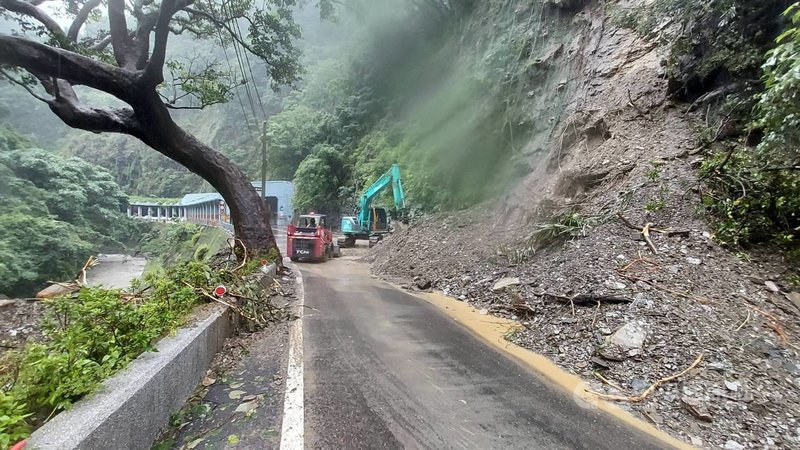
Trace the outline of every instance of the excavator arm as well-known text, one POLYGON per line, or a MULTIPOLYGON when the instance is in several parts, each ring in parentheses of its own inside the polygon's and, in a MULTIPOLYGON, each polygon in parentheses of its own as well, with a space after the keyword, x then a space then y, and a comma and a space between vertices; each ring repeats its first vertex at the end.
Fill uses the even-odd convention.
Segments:
POLYGON ((397 210, 402 211, 405 209, 405 194, 403 189, 399 166, 397 164, 393 164, 389 171, 384 174, 365 191, 360 198, 359 207, 358 219, 363 230, 371 230, 371 205, 375 198, 387 187, 392 186, 394 201, 397 210))

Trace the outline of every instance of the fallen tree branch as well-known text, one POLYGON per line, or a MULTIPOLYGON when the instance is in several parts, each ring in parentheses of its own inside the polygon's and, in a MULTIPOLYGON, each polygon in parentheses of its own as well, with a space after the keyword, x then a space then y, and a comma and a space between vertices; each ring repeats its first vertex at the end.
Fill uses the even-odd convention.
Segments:
POLYGON ((648 223, 643 226, 636 226, 623 216, 621 212, 617 212, 616 215, 625 226, 639 232, 654 254, 658 254, 657 250, 650 237, 650 232, 655 233, 664 234, 670 237, 677 236, 688 237, 691 231, 687 230, 678 230, 671 228, 662 229, 658 228, 654 228, 652 223, 648 223))
POLYGON ((577 294, 571 297, 543 292, 541 293, 534 293, 534 295, 552 299, 559 303, 576 305, 581 306, 594 306, 600 303, 629 303, 633 302, 633 299, 622 296, 591 294, 577 294))
POLYGON ((76 281, 79 286, 83 287, 88 284, 87 279, 87 270, 93 267, 97 264, 97 259, 93 256, 89 256, 89 257, 79 273, 76 281))
POLYGON ((685 298, 691 300, 696 301, 702 304, 706 304, 711 303, 711 300, 707 298, 669 289, 649 280, 621 273, 620 276, 621 276, 632 281, 640 281, 645 283, 657 289, 675 296, 685 298))
POLYGON ((664 378, 658 380, 638 395, 634 396, 623 396, 600 393, 589 389, 585 389, 586 392, 605 400, 632 402, 640 402, 645 399, 661 385, 679 378, 683 376, 699 365, 705 355, 700 354, 689 367, 679 372, 664 378))
POLYGON ((638 257, 623 267, 617 269, 617 272, 624 272, 628 270, 638 263, 646 263, 656 267, 660 266, 660 264, 656 262, 646 258, 642 257, 640 252, 638 257))
POLYGON ((654 255, 658 255, 658 251, 652 241, 650 237, 650 228, 652 225, 651 223, 647 223, 642 229, 641 232, 642 236, 654 255))
POLYGON ((593 375, 603 382, 615 388, 621 392, 624 392, 624 389, 623 389, 616 383, 612 381, 607 379, 602 375, 598 372, 594 372, 593 375))

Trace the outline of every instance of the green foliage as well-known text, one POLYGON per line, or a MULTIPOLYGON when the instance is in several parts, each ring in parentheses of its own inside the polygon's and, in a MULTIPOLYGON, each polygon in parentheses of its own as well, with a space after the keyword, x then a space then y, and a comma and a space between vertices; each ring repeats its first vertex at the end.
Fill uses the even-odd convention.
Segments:
POLYGON ((149 258, 145 270, 146 274, 157 272, 158 269, 194 259, 203 261, 207 260, 225 246, 229 237, 225 230, 214 227, 206 227, 189 223, 163 224, 151 223, 149 231, 143 235, 137 247, 149 258))
POLYGON ((271 138, 268 156, 272 177, 279 179, 291 179, 302 161, 311 154, 315 146, 328 141, 328 128, 332 118, 328 113, 316 111, 304 106, 297 106, 279 114, 270 120, 268 132, 271 138))
POLYGON ((25 405, 10 395, 0 389, 0 448, 9 448, 17 442, 28 436, 30 430, 25 420, 31 415, 27 411, 25 405))
POLYGON ((108 172, 76 158, 65 159, 31 146, 29 142, 8 128, 0 128, 0 178, 4 179, 0 187, 0 229, 4 230, 0 239, 0 292, 10 295, 30 295, 48 279, 71 279, 88 256, 93 252, 105 247, 121 248, 138 234, 139 225, 119 212, 127 199, 108 172))
POLYGON ((663 162, 657 161, 651 161, 651 169, 646 173, 646 177, 652 182, 656 181, 660 178, 661 174, 661 167, 663 164, 663 162))
POLYGON ((541 223, 536 225, 534 231, 527 236, 526 240, 530 245, 534 245, 538 247, 543 247, 547 246, 581 236, 585 236, 587 227, 590 226, 590 220, 576 211, 568 211, 553 215, 541 223))
POLYGON ((303 160, 294 176, 295 190, 293 201, 294 207, 301 211, 313 210, 328 213, 334 213, 339 211, 341 203, 339 196, 339 188, 348 181, 349 173, 348 168, 343 156, 330 146, 318 145, 314 149, 312 154, 303 160))
POLYGON ((800 98, 797 93, 800 85, 800 9, 796 3, 784 13, 791 22, 784 33, 778 37, 776 47, 768 52, 763 66, 765 90, 759 97, 754 132, 763 131, 763 139, 756 147, 730 146, 727 150, 718 152, 701 166, 701 174, 708 179, 709 191, 703 200, 712 217, 717 239, 722 243, 734 246, 771 241, 778 243, 798 258, 800 254, 800 134, 799 128, 800 98))
POLYGON ((210 248, 206 245, 201 245, 196 248, 194 253, 193 255, 193 259, 199 261, 203 261, 207 259, 210 255, 210 248))
POLYGON ((94 244, 82 238, 80 230, 68 223, 62 222, 46 217, 37 217, 13 212, 0 215, 0 229, 4 230, 0 245, 0 291, 12 295, 18 294, 29 296, 48 279, 64 280, 73 278, 82 264, 95 249, 94 244))
POLYGON ((791 23, 777 39, 777 46, 768 52, 766 61, 763 66, 765 90, 759 99, 758 108, 759 117, 756 125, 764 129, 764 137, 759 147, 759 153, 769 158, 765 165, 781 167, 800 165, 800 83, 800 3, 795 3, 783 13, 790 19, 791 23))
POLYGON ((119 291, 96 288, 84 288, 75 296, 48 300, 49 312, 43 324, 44 338, 41 342, 30 343, 18 354, 7 354, 6 358, 12 358, 14 363, 0 371, 0 440, 5 449, 9 443, 26 437, 30 430, 41 425, 56 412, 70 407, 73 403, 92 391, 106 378, 120 370, 140 354, 151 349, 156 340, 182 323, 187 314, 202 298, 192 286, 208 290, 231 275, 211 270, 204 262, 191 261, 168 269, 162 273, 147 275, 143 283, 150 286, 149 295, 133 302, 122 297, 119 291))

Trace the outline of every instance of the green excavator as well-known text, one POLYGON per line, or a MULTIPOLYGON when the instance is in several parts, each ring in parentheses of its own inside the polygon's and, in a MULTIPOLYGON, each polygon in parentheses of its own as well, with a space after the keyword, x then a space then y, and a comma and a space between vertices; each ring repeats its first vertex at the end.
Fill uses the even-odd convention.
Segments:
POLYGON ((403 189, 399 166, 394 163, 390 169, 374 183, 366 189, 360 198, 358 211, 356 216, 344 216, 341 220, 341 231, 344 237, 338 239, 338 245, 343 248, 355 246, 357 239, 369 240, 370 248, 390 232, 390 218, 386 208, 372 205, 376 197, 391 185, 397 215, 400 220, 405 219, 405 194, 403 189))

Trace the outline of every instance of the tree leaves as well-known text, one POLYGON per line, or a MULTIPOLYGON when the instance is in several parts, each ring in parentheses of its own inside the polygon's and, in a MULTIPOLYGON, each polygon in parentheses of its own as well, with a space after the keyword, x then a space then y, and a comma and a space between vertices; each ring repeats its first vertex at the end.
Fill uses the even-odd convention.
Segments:
POLYGON ((65 159, 39 149, 29 148, 30 144, 10 130, 0 127, 0 176, 4 180, 0 189, 0 229, 4 230, 0 242, 0 292, 11 295, 31 296, 46 279, 71 279, 86 258, 100 245, 114 244, 132 234, 120 211, 127 198, 107 171, 76 158, 65 159))

